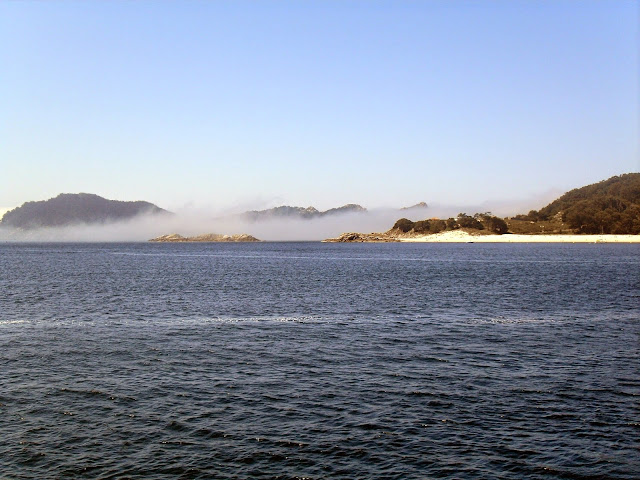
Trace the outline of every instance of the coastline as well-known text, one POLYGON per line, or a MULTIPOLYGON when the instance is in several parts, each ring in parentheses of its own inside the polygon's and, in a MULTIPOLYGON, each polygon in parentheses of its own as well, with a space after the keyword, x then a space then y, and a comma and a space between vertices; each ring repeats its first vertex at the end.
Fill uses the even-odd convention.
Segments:
POLYGON ((565 235, 561 234, 553 235, 530 235, 514 234, 492 235, 472 235, 464 231, 458 230, 428 235, 409 237, 398 237, 397 240, 401 242, 432 243, 640 243, 640 235, 617 235, 613 234, 591 235, 565 235))
POLYGON ((382 233, 371 233, 367 234, 357 233, 344 233, 338 237, 323 240, 323 242, 336 243, 379 243, 396 242, 419 243, 630 243, 640 243, 640 235, 606 234, 591 235, 565 234, 502 234, 470 233, 464 230, 453 230, 432 234, 418 235, 414 233, 403 233, 395 230, 382 233))

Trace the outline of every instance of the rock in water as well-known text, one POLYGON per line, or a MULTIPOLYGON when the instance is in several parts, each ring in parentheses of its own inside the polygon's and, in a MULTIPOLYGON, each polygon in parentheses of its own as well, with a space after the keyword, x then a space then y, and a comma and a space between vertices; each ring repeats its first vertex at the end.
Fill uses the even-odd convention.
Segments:
POLYGON ((190 237, 185 237, 176 233, 165 235, 149 240, 151 242, 259 242, 260 240, 248 234, 244 234, 227 235, 211 233, 190 237))

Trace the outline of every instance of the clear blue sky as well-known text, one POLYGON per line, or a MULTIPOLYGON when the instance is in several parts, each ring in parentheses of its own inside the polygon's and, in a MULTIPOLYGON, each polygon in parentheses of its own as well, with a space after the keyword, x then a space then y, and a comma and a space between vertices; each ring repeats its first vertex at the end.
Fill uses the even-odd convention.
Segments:
POLYGON ((536 196, 553 188, 565 190, 639 168, 638 99, 639 2, 629 1, 425 1, 168 2, 40 1, 0 2, 0 208, 15 207, 25 201, 50 198, 61 192, 90 192, 121 200, 146 199, 171 210, 187 205, 220 209, 288 204, 326 208, 353 201, 368 206, 401 206, 421 201, 458 204, 536 196))

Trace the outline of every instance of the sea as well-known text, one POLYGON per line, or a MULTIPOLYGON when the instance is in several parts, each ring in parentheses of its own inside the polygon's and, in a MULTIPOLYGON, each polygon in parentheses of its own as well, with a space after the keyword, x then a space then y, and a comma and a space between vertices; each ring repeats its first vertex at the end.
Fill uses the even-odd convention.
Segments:
POLYGON ((214 244, 94 243, 0 244, 0 479, 629 479, 640 479, 640 245, 622 244, 354 244, 269 242, 214 244))

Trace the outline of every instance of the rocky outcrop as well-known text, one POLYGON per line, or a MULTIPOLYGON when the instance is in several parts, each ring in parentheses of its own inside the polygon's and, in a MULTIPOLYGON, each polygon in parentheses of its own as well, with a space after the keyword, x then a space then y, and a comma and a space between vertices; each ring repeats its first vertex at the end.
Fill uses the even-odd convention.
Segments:
POLYGON ((428 208, 428 206, 426 202, 420 202, 412 206, 406 207, 401 208, 400 210, 406 211, 407 210, 411 210, 424 209, 428 208))
POLYGON ((383 233, 371 233, 367 234, 363 233, 348 232, 340 235, 339 237, 326 239, 322 242, 331 243, 366 243, 376 242, 380 243, 399 242, 399 238, 389 232, 383 233))
POLYGON ((149 240, 151 242, 171 242, 175 243, 182 242, 259 242, 260 240, 250 235, 246 234, 227 235, 210 233, 191 237, 185 237, 176 233, 165 235, 149 240))
POLYGON ((416 241, 416 239, 422 239, 424 242, 428 238, 438 239, 444 233, 454 233, 456 238, 460 236, 465 239, 474 238, 481 236, 490 236, 495 235, 489 232, 475 229, 462 228, 446 232, 443 231, 438 233, 422 232, 411 230, 406 231, 396 226, 385 232, 361 233, 352 232, 342 233, 339 237, 326 239, 322 242, 333 243, 379 243, 416 241))

